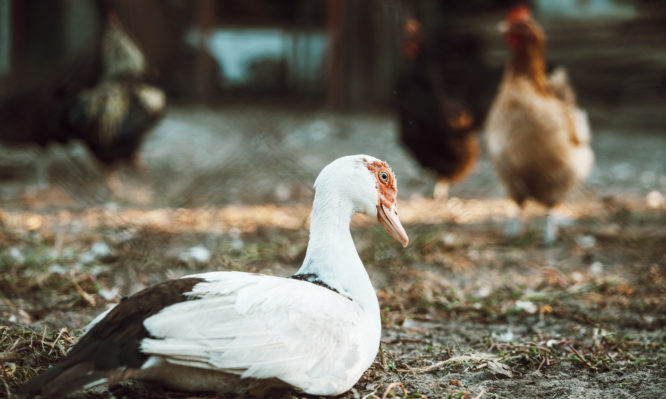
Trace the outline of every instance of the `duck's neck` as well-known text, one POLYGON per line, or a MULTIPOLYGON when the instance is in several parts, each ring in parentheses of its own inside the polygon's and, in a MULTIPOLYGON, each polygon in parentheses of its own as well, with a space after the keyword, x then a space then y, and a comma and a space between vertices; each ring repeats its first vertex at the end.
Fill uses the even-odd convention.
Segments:
POLYGON ((311 214, 309 242, 303 264, 296 274, 309 281, 322 283, 357 303, 367 312, 378 313, 379 309, 376 295, 368 275, 356 250, 349 228, 352 216, 355 212, 351 202, 333 192, 318 192, 315 197, 311 214))

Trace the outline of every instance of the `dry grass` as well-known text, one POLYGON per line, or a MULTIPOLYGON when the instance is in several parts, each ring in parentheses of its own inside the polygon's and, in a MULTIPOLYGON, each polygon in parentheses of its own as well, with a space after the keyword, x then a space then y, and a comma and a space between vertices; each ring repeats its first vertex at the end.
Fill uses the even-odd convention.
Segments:
MULTIPOLYGON (((589 379, 601 384, 604 395, 615 396, 619 391, 656 392, 665 385, 657 376, 666 372, 666 345, 662 331, 666 323, 666 236, 663 230, 666 221, 663 209, 651 209, 636 201, 591 203, 578 210, 570 208, 570 217, 589 215, 564 228, 559 242, 551 248, 540 245, 540 231, 528 223, 528 230, 514 241, 503 238, 499 221, 504 210, 496 200, 452 201, 430 215, 422 211, 435 206, 420 199, 403 203, 400 211, 413 243, 404 251, 378 226, 360 218, 352 228, 359 251, 372 275, 380 300, 384 330, 381 356, 347 397, 389 398, 444 397, 459 398, 527 396, 514 385, 536 379, 542 383, 561 378, 580 387, 589 379)), ((161 280, 199 271, 232 269, 287 275, 293 272, 303 257, 307 238, 307 206, 292 206, 146 210, 118 208, 55 212, 1 211, 0 238, 6 245, 0 251, 0 320, 0 373, 2 397, 64 355, 84 325, 96 314, 123 295, 161 280), (206 246, 211 258, 203 263, 182 255, 194 246, 206 246)), ((180 397, 178 393, 165 393, 128 385, 85 397, 180 397)), ((556 397, 559 387, 542 387, 556 397)))

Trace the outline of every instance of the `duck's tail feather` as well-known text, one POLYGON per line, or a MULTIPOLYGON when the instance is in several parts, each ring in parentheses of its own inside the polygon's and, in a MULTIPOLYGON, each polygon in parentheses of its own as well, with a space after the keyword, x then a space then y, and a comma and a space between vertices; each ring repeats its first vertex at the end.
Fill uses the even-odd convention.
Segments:
POLYGON ((73 391, 83 388, 87 388, 106 383, 107 381, 106 373, 94 369, 91 362, 77 364, 68 368, 64 368, 59 365, 52 367, 45 372, 32 379, 31 381, 19 387, 16 393, 20 395, 34 395, 39 394, 45 397, 62 397, 73 391))

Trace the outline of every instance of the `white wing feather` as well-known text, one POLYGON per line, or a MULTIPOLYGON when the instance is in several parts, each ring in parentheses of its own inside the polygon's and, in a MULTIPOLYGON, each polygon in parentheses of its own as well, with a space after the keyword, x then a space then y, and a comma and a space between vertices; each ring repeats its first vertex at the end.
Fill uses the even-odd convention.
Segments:
POLYGON ((172 305, 144 321, 144 325, 155 339, 144 339, 140 347, 144 353, 161 356, 170 363, 222 371, 239 375, 244 378, 276 378, 312 394, 331 394, 344 392, 352 386, 371 363, 376 353, 379 331, 375 332, 372 321, 363 319, 364 313, 356 303, 328 289, 307 282, 270 276, 235 272, 219 272, 190 276, 204 278, 208 281, 196 285, 190 294, 197 299, 172 305))

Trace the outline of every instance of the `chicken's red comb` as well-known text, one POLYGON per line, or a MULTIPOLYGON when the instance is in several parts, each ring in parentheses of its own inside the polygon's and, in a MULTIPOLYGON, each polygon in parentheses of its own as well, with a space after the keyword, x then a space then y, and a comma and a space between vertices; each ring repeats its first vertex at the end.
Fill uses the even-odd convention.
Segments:
POLYGON ((527 6, 523 5, 517 5, 511 9, 507 15, 506 20, 507 22, 512 23, 523 20, 528 20, 531 16, 531 12, 527 6))
POLYGON ((405 23, 405 32, 408 34, 418 34, 420 31, 420 25, 419 21, 414 18, 408 18, 405 23))
POLYGON ((116 11, 114 10, 109 10, 107 13, 107 22, 110 24, 119 24, 120 19, 116 11))

